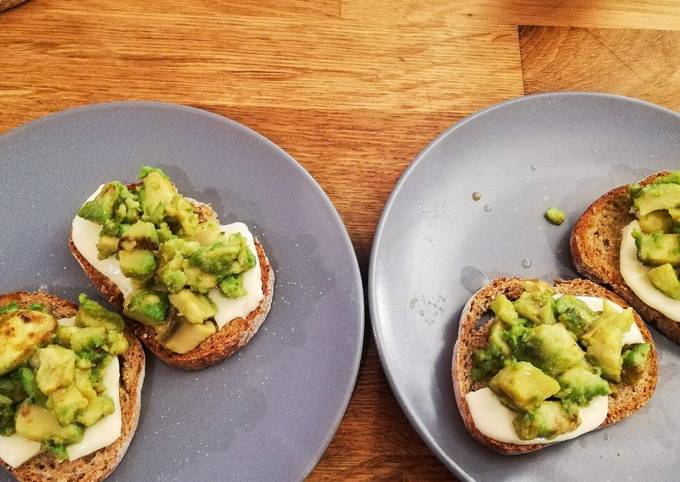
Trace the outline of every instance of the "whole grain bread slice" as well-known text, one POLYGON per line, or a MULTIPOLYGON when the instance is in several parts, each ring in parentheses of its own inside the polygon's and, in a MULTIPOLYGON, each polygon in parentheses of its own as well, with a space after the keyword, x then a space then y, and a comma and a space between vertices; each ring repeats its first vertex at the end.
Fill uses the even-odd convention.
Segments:
MULTIPOLYGON (((117 467, 127 450, 137 428, 141 405, 141 392, 145 374, 145 355, 141 344, 130 332, 126 331, 129 347, 125 353, 119 357, 121 378, 119 391, 122 420, 122 434, 114 443, 91 454, 73 461, 58 462, 53 455, 45 452, 13 469, 0 459, 0 464, 20 482, 93 482, 104 480, 117 467)), ((29 303, 41 303, 47 306, 56 319, 72 317, 76 314, 78 308, 74 303, 44 292, 19 292, 10 294, 0 295, 0 306, 15 301, 20 304, 29 303)))
MULTIPOLYGON (((156 338, 154 329, 150 327, 126 318, 127 323, 135 334, 155 355, 168 365, 182 369, 193 370, 203 369, 231 356, 250 341, 267 317, 272 303, 274 287, 274 273, 263 246, 255 238, 256 253, 261 269, 261 281, 264 295, 259 305, 244 318, 236 318, 208 338, 192 351, 184 354, 179 354, 166 349, 156 338)), ((68 243, 72 253, 94 285, 104 294, 111 303, 122 309, 124 298, 122 293, 114 283, 90 264, 78 250, 70 235, 68 243)), ((192 202, 201 222, 217 217, 210 205, 187 198, 192 202)), ((134 188, 137 184, 130 184, 128 188, 134 188)))
MULTIPOLYGON (((522 445, 500 442, 484 435, 475 426, 465 397, 467 393, 483 388, 486 384, 473 381, 470 374, 474 364, 473 357, 475 350, 483 348, 487 342, 493 318, 490 309, 490 304, 497 295, 504 294, 511 300, 517 299, 522 292, 522 279, 501 277, 493 280, 472 296, 465 306, 460 319, 458 335, 454 348, 452 363, 452 373, 454 390, 457 406, 466 427, 476 440, 502 454, 520 454, 535 451, 546 447, 551 444, 522 445)), ((609 410, 606 418, 599 428, 603 428, 620 421, 631 415, 644 406, 653 394, 656 387, 658 371, 657 354, 651 335, 639 315, 634 312, 634 318, 646 342, 652 346, 646 370, 641 379, 634 385, 621 385, 609 398, 609 410)), ((555 293, 597 297, 607 299, 624 308, 628 307, 627 303, 615 294, 598 285, 587 280, 555 280, 553 287, 555 293)))
MULTIPOLYGON (((620 250, 622 239, 622 229, 636 218, 630 211, 630 204, 626 186, 621 186, 606 193, 590 205, 577 221, 571 235, 570 244, 573 263, 580 274, 609 288, 628 302, 643 318, 676 343, 680 343, 680 323, 672 320, 640 300, 624 281, 619 268, 620 250)), ((669 173, 665 170, 647 177, 640 182, 641 185, 649 184, 659 177, 669 173)))

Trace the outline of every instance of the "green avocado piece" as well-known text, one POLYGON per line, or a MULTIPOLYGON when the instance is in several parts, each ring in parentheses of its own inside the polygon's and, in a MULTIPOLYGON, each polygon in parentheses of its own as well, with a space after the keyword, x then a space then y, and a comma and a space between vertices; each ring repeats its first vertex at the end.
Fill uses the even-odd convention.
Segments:
POLYGON ((492 324, 490 328, 488 342, 488 346, 497 351, 501 353, 506 358, 510 356, 512 352, 509 345, 505 340, 504 326, 501 320, 496 319, 492 324))
POLYGON ((187 199, 180 195, 174 196, 169 204, 165 206, 166 216, 170 222, 177 224, 181 227, 181 235, 186 236, 192 236, 197 230, 199 223, 198 216, 194 211, 194 207, 187 199))
POLYGON ((513 426, 519 438, 523 440, 530 440, 538 437, 548 439, 552 439, 561 434, 575 430, 580 425, 581 421, 577 410, 569 410, 564 407, 562 403, 555 401, 545 401, 539 407, 532 411, 517 416, 513 421, 513 426))
POLYGON ((19 368, 13 372, 0 378, 0 397, 6 397, 9 403, 13 403, 21 401, 28 397, 28 396, 22 385, 19 372, 23 368, 19 368))
POLYGON ((638 211, 640 216, 643 216, 654 211, 663 210, 680 207, 680 184, 670 183, 658 183, 642 187, 640 194, 633 201, 633 205, 638 211))
POLYGON ((98 259, 105 259, 109 257, 118 252, 119 238, 115 236, 105 235, 101 235, 99 241, 97 245, 98 255, 98 259))
POLYGON ((215 243, 222 233, 219 225, 215 220, 210 220, 199 224, 192 236, 192 238, 198 242, 202 246, 209 246, 215 243))
POLYGON ((207 293, 210 289, 214 288, 219 284, 216 276, 210 273, 206 273, 199 268, 191 265, 186 259, 183 263, 183 268, 186 278, 186 284, 190 286, 192 290, 201 293, 207 293))
POLYGON ((12 311, 0 316, 0 376, 9 373, 25 363, 42 344, 48 341, 56 330, 57 322, 50 314, 38 311, 21 309, 16 311, 12 311))
POLYGON ((560 225, 564 222, 565 218, 565 213, 561 210, 557 208, 551 207, 545 211, 544 216, 549 222, 555 225, 560 225))
POLYGON ((112 414, 115 410, 115 406, 113 401, 108 395, 99 395, 88 404, 86 408, 79 413, 77 417, 77 422, 87 427, 92 426, 102 418, 112 414))
POLYGON ((591 310, 585 302, 572 295, 564 295, 554 301, 554 307, 559 321, 570 331, 579 337, 586 331, 588 326, 597 316, 595 312, 591 310))
POLYGON ((573 402, 581 406, 585 406, 595 397, 601 395, 608 395, 612 392, 608 383, 597 374, 592 372, 586 363, 575 366, 567 370, 558 376, 557 379, 561 387, 560 392, 555 396, 566 401, 573 402))
POLYGON ((120 247, 126 251, 130 251, 134 249, 155 250, 159 249, 159 238, 153 223, 142 221, 137 221, 126 229, 120 239, 120 247))
POLYGON ((196 324, 200 324, 216 315, 217 310, 213 302, 206 296, 199 293, 195 293, 189 289, 184 289, 180 291, 169 295, 169 301, 189 323, 196 324))
POLYGON ((648 265, 660 265, 668 263, 673 264, 680 264, 680 234, 670 234, 656 233, 648 234, 638 231, 634 231, 633 235, 637 247, 639 260, 648 265))
POLYGON ((549 285, 541 281, 527 281, 523 283, 525 291, 520 296, 520 298, 513 303, 518 314, 536 324, 553 324, 556 322, 552 308, 553 300, 552 296, 553 292, 549 285))
POLYGON ((602 376, 608 380, 617 383, 621 381, 622 360, 623 337, 634 321, 632 310, 628 309, 618 313, 610 309, 605 304, 605 310, 593 321, 588 330, 581 338, 587 349, 587 354, 589 361, 599 367, 602 371, 602 376))
POLYGON ((648 271, 648 276, 652 284, 659 290, 673 299, 680 300, 680 281, 675 270, 671 264, 667 263, 653 268, 648 271))
POLYGON ((222 279, 219 284, 221 292, 228 298, 238 298, 246 295, 248 293, 243 286, 243 275, 241 274, 239 275, 229 275, 222 279))
POLYGON ((654 180, 653 184, 660 184, 669 183, 680 184, 680 171, 674 171, 666 175, 660 177, 655 180, 654 180))
POLYGON ((162 342, 164 347, 176 353, 183 354, 195 349, 201 343, 210 336, 216 332, 216 328, 214 324, 210 322, 206 322, 199 324, 193 324, 184 320, 180 320, 177 328, 171 335, 162 342))
POLYGON ((62 426, 75 422, 77 414, 88 406, 88 400, 81 393, 75 385, 73 384, 66 387, 60 388, 54 391, 49 395, 46 406, 54 412, 59 422, 62 426))
POLYGON ((78 216, 99 224, 103 224, 112 218, 117 201, 118 202, 122 186, 119 182, 112 182, 105 185, 94 199, 85 203, 78 212, 78 216))
POLYGON ((519 318, 514 306, 510 300, 504 295, 502 294, 495 297, 491 303, 490 308, 499 320, 509 325, 513 325, 517 324, 519 318))
POLYGON ((622 355, 623 359, 622 368, 622 379, 627 383, 634 383, 641 377, 645 370, 648 361, 651 348, 650 344, 646 343, 639 343, 631 346, 623 351, 622 355))
POLYGON ((146 325, 155 326, 165 324, 169 308, 169 304, 168 295, 160 291, 156 291, 148 289, 144 289, 136 291, 125 300, 124 307, 124 314, 130 318, 146 325))
MULTIPOLYGON (((184 270, 185 266, 185 261, 181 254, 176 254, 174 257, 160 266, 156 273, 156 280, 162 285, 166 287, 169 292, 175 293, 184 288, 187 283, 187 275, 184 270)), ((163 259, 161 255, 161 260, 163 259)))
POLYGON ((642 232, 649 234, 654 233, 669 233, 673 232, 673 219, 668 211, 654 211, 639 217, 639 224, 642 232))
POLYGON ((208 247, 201 247, 198 252, 189 258, 191 265, 195 266, 208 273, 214 274, 219 279, 232 274, 239 274, 248 270, 254 267, 256 263, 255 257, 248 248, 246 240, 240 233, 235 233, 230 235, 227 239, 219 238, 217 242, 208 247))
POLYGON ((163 220, 164 209, 172 200, 176 196, 177 192, 174 185, 162 170, 145 166, 140 171, 140 178, 142 178, 142 185, 139 190, 139 200, 145 217, 156 224, 160 224, 163 220))
POLYGON ((554 377, 580 362, 586 356, 572 335, 563 324, 557 323, 552 325, 539 325, 531 329, 526 341, 526 351, 528 359, 536 366, 548 374, 554 377))
POLYGON ((58 345, 49 345, 44 348, 39 349, 36 353, 37 365, 36 381, 41 392, 47 395, 62 387, 65 387, 73 383, 75 374, 75 366, 76 356, 73 351, 58 345))
POLYGON ((489 387, 499 398, 503 403, 516 410, 529 411, 536 409, 544 400, 556 394, 560 389, 559 382, 530 363, 522 361, 513 361, 499 371, 489 382, 489 387))
POLYGON ((70 348, 77 353, 86 350, 91 350, 105 345, 107 340, 107 332, 105 326, 100 326, 96 327, 63 327, 66 328, 71 328, 72 330, 70 334, 70 348))
POLYGON ((153 276, 156 268, 156 261, 154 253, 148 250, 135 249, 131 251, 123 250, 119 252, 119 262, 122 273, 127 277, 141 281, 144 281, 153 276))
POLYGON ((91 299, 86 294, 79 294, 79 308, 76 314, 75 321, 78 326, 103 326, 107 328, 107 331, 117 331, 122 333, 124 326, 124 321, 120 315, 104 308, 98 303, 91 299))
POLYGON ((16 415, 16 430, 17 434, 27 439, 40 442, 52 441, 61 444, 70 444, 79 442, 83 436, 84 430, 76 424, 69 424, 63 427, 59 422, 56 415, 50 410, 27 402, 23 402, 18 409, 16 415))

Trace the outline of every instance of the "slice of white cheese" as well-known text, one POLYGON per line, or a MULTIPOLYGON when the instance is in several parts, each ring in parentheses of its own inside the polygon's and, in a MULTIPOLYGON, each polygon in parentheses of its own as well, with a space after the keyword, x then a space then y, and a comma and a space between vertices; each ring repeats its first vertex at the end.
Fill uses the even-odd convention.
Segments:
POLYGON ((554 443, 571 439, 597 428, 606 418, 608 411, 608 396, 596 396, 587 406, 579 408, 579 415, 582 423, 575 430, 559 435, 551 440, 540 438, 529 440, 523 440, 518 437, 513 426, 512 422, 518 414, 505 407, 490 388, 486 387, 479 390, 466 394, 465 398, 475 425, 478 430, 488 437, 501 442, 521 445, 554 443))
POLYGON ((120 369, 118 357, 114 357, 105 370, 103 374, 103 383, 106 388, 105 393, 114 401, 114 412, 110 415, 106 416, 90 427, 85 430, 83 438, 80 442, 68 446, 67 451, 69 455, 69 460, 74 460, 94 452, 111 444, 119 438, 122 432, 122 419, 119 394, 120 373, 120 369))
POLYGON ((208 295, 217 307, 217 312, 215 320, 219 330, 226 325, 232 320, 240 317, 244 318, 252 311, 256 309, 264 296, 261 278, 261 268, 254 241, 252 234, 244 223, 240 222, 236 222, 228 225, 223 225, 220 227, 222 231, 227 237, 232 234, 239 233, 246 239, 247 245, 251 252, 255 255, 256 263, 254 267, 243 274, 243 286, 247 294, 238 298, 228 298, 224 296, 218 288, 214 288, 209 291, 208 295))
MULTIPOLYGON (((83 438, 79 443, 68 446, 67 451, 71 460, 84 456, 109 445, 120 437, 122 426, 122 419, 119 396, 119 386, 120 376, 119 361, 116 356, 106 368, 103 375, 103 383, 106 388, 106 393, 114 402, 114 413, 103 418, 94 425, 85 430, 83 438)), ((7 463, 10 467, 15 468, 39 454, 41 450, 41 444, 14 434, 10 436, 0 436, 0 458, 7 463)), ((59 319, 60 326, 75 326, 75 317, 59 319)))
POLYGON ((620 251, 620 272, 625 282, 636 295, 641 300, 647 305, 657 310, 670 319, 680 323, 680 300, 675 300, 667 296, 653 285, 650 280, 648 274, 649 268, 639 261, 634 238, 632 236, 632 231, 640 229, 638 221, 634 220, 625 227, 622 232, 622 239, 620 251))
MULTIPOLYGON (((571 439, 597 428, 606 418, 608 411, 608 396, 596 396, 588 406, 579 408, 581 423, 575 430, 560 435, 551 440, 540 438, 529 440, 521 440, 516 433, 512 423, 517 414, 503 405, 491 389, 486 387, 471 393, 464 395, 475 425, 481 432, 488 437, 501 442, 523 445, 532 444, 548 444, 571 439)), ((630 328, 624 335, 624 345, 643 343, 644 339, 636 323, 633 323, 630 328)), ((575 296, 586 304, 592 311, 603 311, 604 300, 600 298, 589 296, 575 296)), ((610 301, 615 310, 621 312, 624 308, 610 301)), ((563 294, 555 294, 553 298, 558 300, 563 294)))

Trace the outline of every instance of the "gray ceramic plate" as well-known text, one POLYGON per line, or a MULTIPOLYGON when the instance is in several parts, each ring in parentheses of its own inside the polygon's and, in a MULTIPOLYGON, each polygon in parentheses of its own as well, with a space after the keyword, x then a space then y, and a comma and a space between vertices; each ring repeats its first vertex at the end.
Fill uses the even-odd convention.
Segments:
POLYGON ((253 340, 233 358, 200 372, 185 372, 170 368, 148 355, 141 418, 137 434, 112 480, 296 480, 309 473, 323 453, 344 413, 355 382, 362 344, 364 310, 361 280, 353 248, 342 223, 328 198, 307 172, 280 148, 244 126, 207 112, 176 105, 132 102, 97 105, 52 115, 0 136, 0 274, 2 291, 45 289, 74 300, 80 291, 96 294, 66 247, 71 219, 84 199, 101 183, 113 179, 133 181, 141 164, 154 164, 166 169, 184 194, 211 203, 224 222, 244 220, 265 246, 276 273, 275 301, 267 320, 253 340))
POLYGON ((375 335, 385 371, 405 413, 430 447, 451 470, 466 480, 518 480, 527 481, 562 480, 678 480, 680 443, 680 348, 653 331, 660 357, 659 386, 648 406, 621 424, 529 455, 501 457, 472 439, 464 427, 454 401, 450 366, 460 310, 467 299, 489 278, 501 275, 548 278, 576 276, 567 246, 572 225, 589 203, 611 188, 634 181, 656 170, 680 168, 680 115, 641 101, 608 95, 563 93, 526 97, 497 105, 456 124, 425 149, 401 178, 386 207, 374 241, 369 280, 369 300, 375 335), (567 211, 569 220, 559 227, 549 225, 541 216, 546 208, 555 205, 567 211), (472 192, 482 193, 480 201, 473 201, 472 192))

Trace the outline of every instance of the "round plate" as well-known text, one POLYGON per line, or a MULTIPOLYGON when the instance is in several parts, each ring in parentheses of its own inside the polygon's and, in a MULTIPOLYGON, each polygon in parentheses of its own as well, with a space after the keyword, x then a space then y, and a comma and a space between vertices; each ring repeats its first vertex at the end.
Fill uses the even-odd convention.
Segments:
MULTIPOLYGON (((354 251, 341 220, 326 195, 307 172, 285 152, 252 130, 218 115, 183 106, 142 102, 126 102, 90 106, 52 115, 0 136, 2 183, 0 190, 0 271, 3 292, 43 289, 76 301, 78 293, 97 294, 66 247, 71 221, 83 201, 102 183, 112 179, 133 182, 141 165, 157 165, 167 172, 183 194, 211 204, 223 222, 244 221, 264 245, 277 276, 273 306, 258 334, 235 356, 204 371, 190 372, 172 369, 148 354, 140 422, 135 438, 111 480, 298 480, 310 472, 330 441, 346 409, 356 379, 362 345, 364 312, 361 280, 354 251)), ((5 472, 0 479, 9 480, 5 472)))
POLYGON ((655 396, 644 409, 618 425, 530 454, 513 457, 501 456, 475 441, 464 427, 454 400, 451 372, 452 353, 461 309, 468 298, 490 278, 504 274, 549 279, 577 276, 570 259, 568 241, 574 222, 589 204, 609 189, 632 182, 660 169, 677 169, 680 156, 680 115, 641 101, 609 95, 568 93, 531 96, 496 105, 457 124, 428 146, 403 175, 386 206, 374 241, 369 278, 369 300, 375 336, 388 379, 407 416, 429 446, 450 469, 465 480, 675 480, 680 469, 680 440, 676 435, 680 426, 680 383, 673 383, 680 371, 680 349, 654 330, 660 361, 659 382, 655 396), (551 205, 566 211, 568 220, 560 227, 547 224, 542 213, 551 205), (473 191, 482 194, 479 202, 472 199, 473 191))

